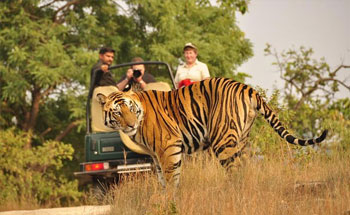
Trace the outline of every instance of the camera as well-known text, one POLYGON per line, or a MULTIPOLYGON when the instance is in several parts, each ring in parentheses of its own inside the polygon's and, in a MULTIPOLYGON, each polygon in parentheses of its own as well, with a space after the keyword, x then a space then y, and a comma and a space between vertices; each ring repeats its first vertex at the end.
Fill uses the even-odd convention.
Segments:
POLYGON ((141 70, 133 70, 133 77, 136 79, 140 77, 141 75, 141 70))

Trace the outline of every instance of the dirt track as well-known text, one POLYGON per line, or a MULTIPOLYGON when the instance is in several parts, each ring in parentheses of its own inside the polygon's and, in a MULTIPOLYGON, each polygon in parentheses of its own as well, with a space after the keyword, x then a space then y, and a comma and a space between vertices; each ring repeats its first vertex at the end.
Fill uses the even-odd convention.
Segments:
POLYGON ((24 210, 10 211, 0 212, 0 215, 102 215, 109 214, 110 209, 110 205, 106 205, 102 206, 86 206, 72 207, 58 208, 46 209, 28 210, 24 210))

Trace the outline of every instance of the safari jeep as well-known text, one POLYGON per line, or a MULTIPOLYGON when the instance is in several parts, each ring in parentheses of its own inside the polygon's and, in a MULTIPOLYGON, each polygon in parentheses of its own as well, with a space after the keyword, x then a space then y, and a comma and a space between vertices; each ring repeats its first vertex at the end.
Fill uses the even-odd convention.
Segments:
MULTIPOLYGON (((101 107, 96 98, 96 94, 101 92, 107 95, 112 92, 119 89, 113 86, 97 87, 94 90, 95 77, 91 79, 89 93, 87 100, 86 111, 86 121, 87 133, 85 137, 85 161, 80 164, 80 171, 74 173, 79 180, 80 184, 91 182, 96 186, 111 182, 117 182, 121 174, 150 171, 153 170, 152 159, 125 134, 111 129, 104 126, 101 107)), ((152 90, 171 91, 171 85, 175 88, 173 73, 168 64, 161 62, 145 61, 143 63, 147 71, 154 76, 157 82, 148 84, 145 90, 152 90)), ((110 71, 114 74, 116 81, 125 74, 127 69, 131 66, 139 63, 129 63, 121 64, 110 67, 110 71)))

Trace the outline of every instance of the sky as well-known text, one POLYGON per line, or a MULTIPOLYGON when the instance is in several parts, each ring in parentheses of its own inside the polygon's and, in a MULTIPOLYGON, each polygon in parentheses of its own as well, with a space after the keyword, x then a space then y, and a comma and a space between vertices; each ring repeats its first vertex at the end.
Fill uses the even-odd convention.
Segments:
MULTIPOLYGON (((254 56, 241 66, 238 71, 247 73, 253 77, 246 79, 246 83, 255 86, 259 86, 268 90, 268 96, 274 88, 283 89, 283 83, 279 76, 280 74, 277 67, 272 65, 275 59, 271 56, 264 56, 264 49, 268 42, 279 54, 284 50, 292 49, 297 49, 301 46, 308 48, 313 48, 314 52, 312 57, 318 60, 323 57, 333 70, 341 64, 350 65, 350 0, 251 0, 246 14, 237 16, 238 25, 253 45, 254 56)), ((350 85, 350 69, 342 69, 337 77, 350 85)), ((336 98, 350 97, 350 93, 346 88, 340 87, 341 92, 336 94, 336 98)))

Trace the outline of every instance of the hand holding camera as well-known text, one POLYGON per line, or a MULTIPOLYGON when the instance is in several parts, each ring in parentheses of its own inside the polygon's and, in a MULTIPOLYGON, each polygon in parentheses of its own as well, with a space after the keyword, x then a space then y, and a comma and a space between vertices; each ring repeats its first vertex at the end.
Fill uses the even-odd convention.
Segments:
POLYGON ((126 75, 126 77, 128 80, 133 79, 137 82, 141 82, 142 80, 142 71, 139 69, 128 69, 126 75))
POLYGON ((143 81, 143 77, 144 71, 145 70, 144 65, 140 64, 141 65, 137 64, 138 65, 133 65, 132 67, 127 70, 126 76, 127 80, 133 80, 133 82, 142 84, 143 85, 146 83, 143 81))
POLYGON ((128 69, 126 73, 126 77, 129 81, 130 80, 133 78, 133 70, 132 69, 128 69))

